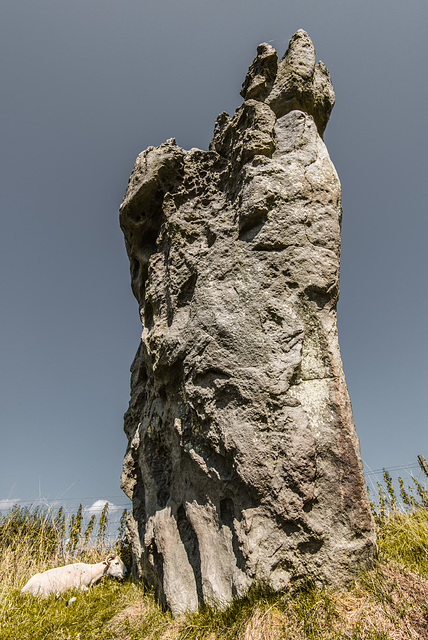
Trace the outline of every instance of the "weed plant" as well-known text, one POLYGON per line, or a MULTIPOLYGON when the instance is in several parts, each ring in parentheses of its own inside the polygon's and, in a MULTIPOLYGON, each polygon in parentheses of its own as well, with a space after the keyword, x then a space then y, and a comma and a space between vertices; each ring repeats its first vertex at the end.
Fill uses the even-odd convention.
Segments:
POLYGON ((402 478, 398 478, 399 488, 399 496, 395 490, 389 472, 384 469, 383 475, 385 488, 378 482, 378 504, 372 503, 372 512, 374 516, 377 528, 377 539, 380 557, 398 563, 428 579, 428 490, 413 477, 413 486, 405 487, 402 478))

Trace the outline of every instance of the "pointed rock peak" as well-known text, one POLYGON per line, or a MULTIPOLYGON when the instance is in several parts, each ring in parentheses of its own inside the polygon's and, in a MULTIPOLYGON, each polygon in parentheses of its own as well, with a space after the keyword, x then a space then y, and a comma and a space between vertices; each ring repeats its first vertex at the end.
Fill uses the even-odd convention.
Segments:
POLYGON ((313 117, 318 129, 318 133, 322 136, 328 121, 335 99, 334 91, 328 70, 322 62, 316 63, 315 49, 309 36, 304 30, 300 29, 292 36, 287 50, 279 62, 276 50, 268 43, 261 43, 257 49, 257 55, 250 67, 243 84, 241 94, 246 101, 252 99, 267 103, 274 112, 277 118, 281 117, 293 110, 301 110, 313 117))
POLYGON ((277 71, 277 53, 274 47, 267 43, 261 43, 257 48, 257 55, 249 69, 249 70, 242 86, 241 94, 244 99, 255 99, 263 101, 270 91, 273 85, 277 71))
POLYGON ((303 78, 308 80, 312 78, 314 73, 316 59, 315 54, 315 49, 311 40, 307 33, 304 30, 300 29, 292 36, 287 50, 280 62, 280 66, 287 65, 290 70, 303 78))

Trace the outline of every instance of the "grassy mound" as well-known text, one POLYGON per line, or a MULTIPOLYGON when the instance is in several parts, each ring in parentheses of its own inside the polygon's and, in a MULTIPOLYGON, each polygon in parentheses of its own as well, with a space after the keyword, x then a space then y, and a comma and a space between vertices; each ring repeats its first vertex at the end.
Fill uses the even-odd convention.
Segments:
POLYGON ((87 592, 77 592, 77 601, 67 607, 71 593, 43 598, 21 593, 21 589, 30 576, 39 571, 78 560, 98 562, 112 551, 119 551, 126 562, 128 550, 123 534, 123 518, 116 542, 112 546, 106 543, 107 512, 103 514, 98 525, 98 535, 94 537, 94 518, 82 533, 81 509, 68 522, 69 534, 65 541, 66 522, 61 509, 56 515, 45 509, 24 509, 16 507, 0 519, 0 640, 63 640, 142 640, 379 640, 412 640, 428 638, 428 498, 424 487, 417 487, 417 497, 405 491, 408 501, 399 506, 391 485, 386 491, 380 490, 379 504, 373 507, 378 534, 379 555, 375 568, 362 574, 347 590, 307 589, 279 594, 263 588, 251 590, 247 597, 233 602, 225 611, 216 612, 209 608, 175 619, 157 603, 152 593, 129 580, 122 583, 106 577, 87 592))

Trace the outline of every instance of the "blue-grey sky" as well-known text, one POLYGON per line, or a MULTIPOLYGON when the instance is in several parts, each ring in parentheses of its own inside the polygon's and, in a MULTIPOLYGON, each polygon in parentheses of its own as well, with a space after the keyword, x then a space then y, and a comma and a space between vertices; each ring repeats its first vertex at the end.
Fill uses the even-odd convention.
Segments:
POLYGON ((371 469, 415 463, 418 452, 428 457, 427 400, 427 203, 428 5, 426 0, 21 0, 2 0, 0 11, 1 108, 0 273, 1 303, 0 368, 0 498, 31 500, 41 494, 54 499, 60 495, 98 498, 120 495, 119 480, 126 443, 121 421, 129 399, 129 367, 139 343, 140 328, 137 304, 131 294, 127 260, 117 214, 135 158, 140 151, 174 136, 183 148, 207 148, 218 112, 232 112, 241 102, 239 89, 260 42, 270 41, 282 56, 294 31, 304 27, 330 71, 336 93, 336 104, 324 137, 342 183, 344 213, 342 235, 341 294, 338 308, 340 345, 364 461, 371 469))

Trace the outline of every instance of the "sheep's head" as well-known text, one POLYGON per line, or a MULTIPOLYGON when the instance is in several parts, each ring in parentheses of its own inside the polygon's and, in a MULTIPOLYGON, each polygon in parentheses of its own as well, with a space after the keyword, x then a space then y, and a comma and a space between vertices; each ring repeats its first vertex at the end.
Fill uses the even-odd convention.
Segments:
POLYGON ((110 554, 103 563, 107 565, 106 575, 123 579, 126 574, 126 568, 124 564, 120 558, 114 554, 110 554))

